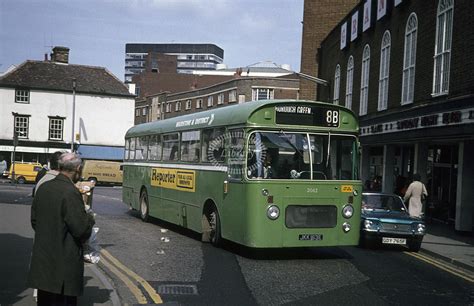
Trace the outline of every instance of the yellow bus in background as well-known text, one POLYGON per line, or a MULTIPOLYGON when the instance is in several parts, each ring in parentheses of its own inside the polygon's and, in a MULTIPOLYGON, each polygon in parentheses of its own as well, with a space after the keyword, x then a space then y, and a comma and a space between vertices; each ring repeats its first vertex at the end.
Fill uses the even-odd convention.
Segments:
POLYGON ((97 184, 105 183, 112 184, 122 184, 122 177, 121 162, 110 161, 98 160, 85 160, 82 175, 83 180, 92 181, 97 184))

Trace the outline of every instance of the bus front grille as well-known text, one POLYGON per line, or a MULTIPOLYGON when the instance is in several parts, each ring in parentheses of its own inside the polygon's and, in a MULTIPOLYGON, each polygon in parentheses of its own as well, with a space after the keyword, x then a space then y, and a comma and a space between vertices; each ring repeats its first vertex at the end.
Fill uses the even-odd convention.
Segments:
POLYGON ((334 228, 337 224, 337 207, 332 205, 314 205, 310 206, 304 205, 290 205, 286 207, 285 216, 285 223, 287 228, 334 228))

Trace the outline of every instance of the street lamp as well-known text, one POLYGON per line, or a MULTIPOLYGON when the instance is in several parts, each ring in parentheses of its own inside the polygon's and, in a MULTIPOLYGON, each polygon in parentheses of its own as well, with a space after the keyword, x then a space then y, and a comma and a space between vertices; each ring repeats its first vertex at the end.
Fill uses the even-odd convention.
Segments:
POLYGON ((73 97, 72 116, 72 125, 71 144, 71 152, 74 152, 74 148, 75 130, 75 102, 76 84, 77 86, 76 78, 73 78, 72 81, 73 93, 73 97))
POLYGON ((15 127, 14 126, 13 135, 13 146, 12 163, 11 167, 12 171, 11 173, 13 185, 14 184, 16 183, 15 171, 16 155, 16 147, 18 144, 18 135, 24 136, 25 134, 22 132, 16 131, 15 127))

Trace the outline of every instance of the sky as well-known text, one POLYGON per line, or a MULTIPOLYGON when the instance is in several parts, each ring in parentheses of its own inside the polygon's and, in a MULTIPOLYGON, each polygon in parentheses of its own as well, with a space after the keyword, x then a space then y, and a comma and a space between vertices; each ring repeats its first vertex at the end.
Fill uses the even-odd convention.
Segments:
POLYGON ((12 65, 18 65, 27 60, 43 60, 45 53, 51 53, 52 46, 64 46, 70 48, 69 63, 105 67, 122 81, 124 77, 125 43, 212 43, 224 49, 224 62, 230 68, 244 67, 262 61, 270 61, 280 64, 289 64, 294 71, 299 71, 300 67, 303 10, 304 0, 0 0, 0 73, 6 70, 12 65))

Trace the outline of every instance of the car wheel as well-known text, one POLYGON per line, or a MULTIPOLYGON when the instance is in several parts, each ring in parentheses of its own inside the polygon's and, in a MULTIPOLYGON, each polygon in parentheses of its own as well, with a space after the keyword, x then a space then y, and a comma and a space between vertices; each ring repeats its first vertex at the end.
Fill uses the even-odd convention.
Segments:
POLYGON ((149 218, 149 204, 148 199, 147 192, 145 189, 141 192, 140 199, 140 216, 143 222, 148 222, 149 218))
POLYGON ((422 241, 415 240, 413 241, 409 241, 408 243, 408 247, 411 252, 418 252, 420 250, 422 241))
POLYGON ((17 179, 17 183, 22 184, 24 184, 26 181, 24 177, 20 177, 18 178, 17 179))

